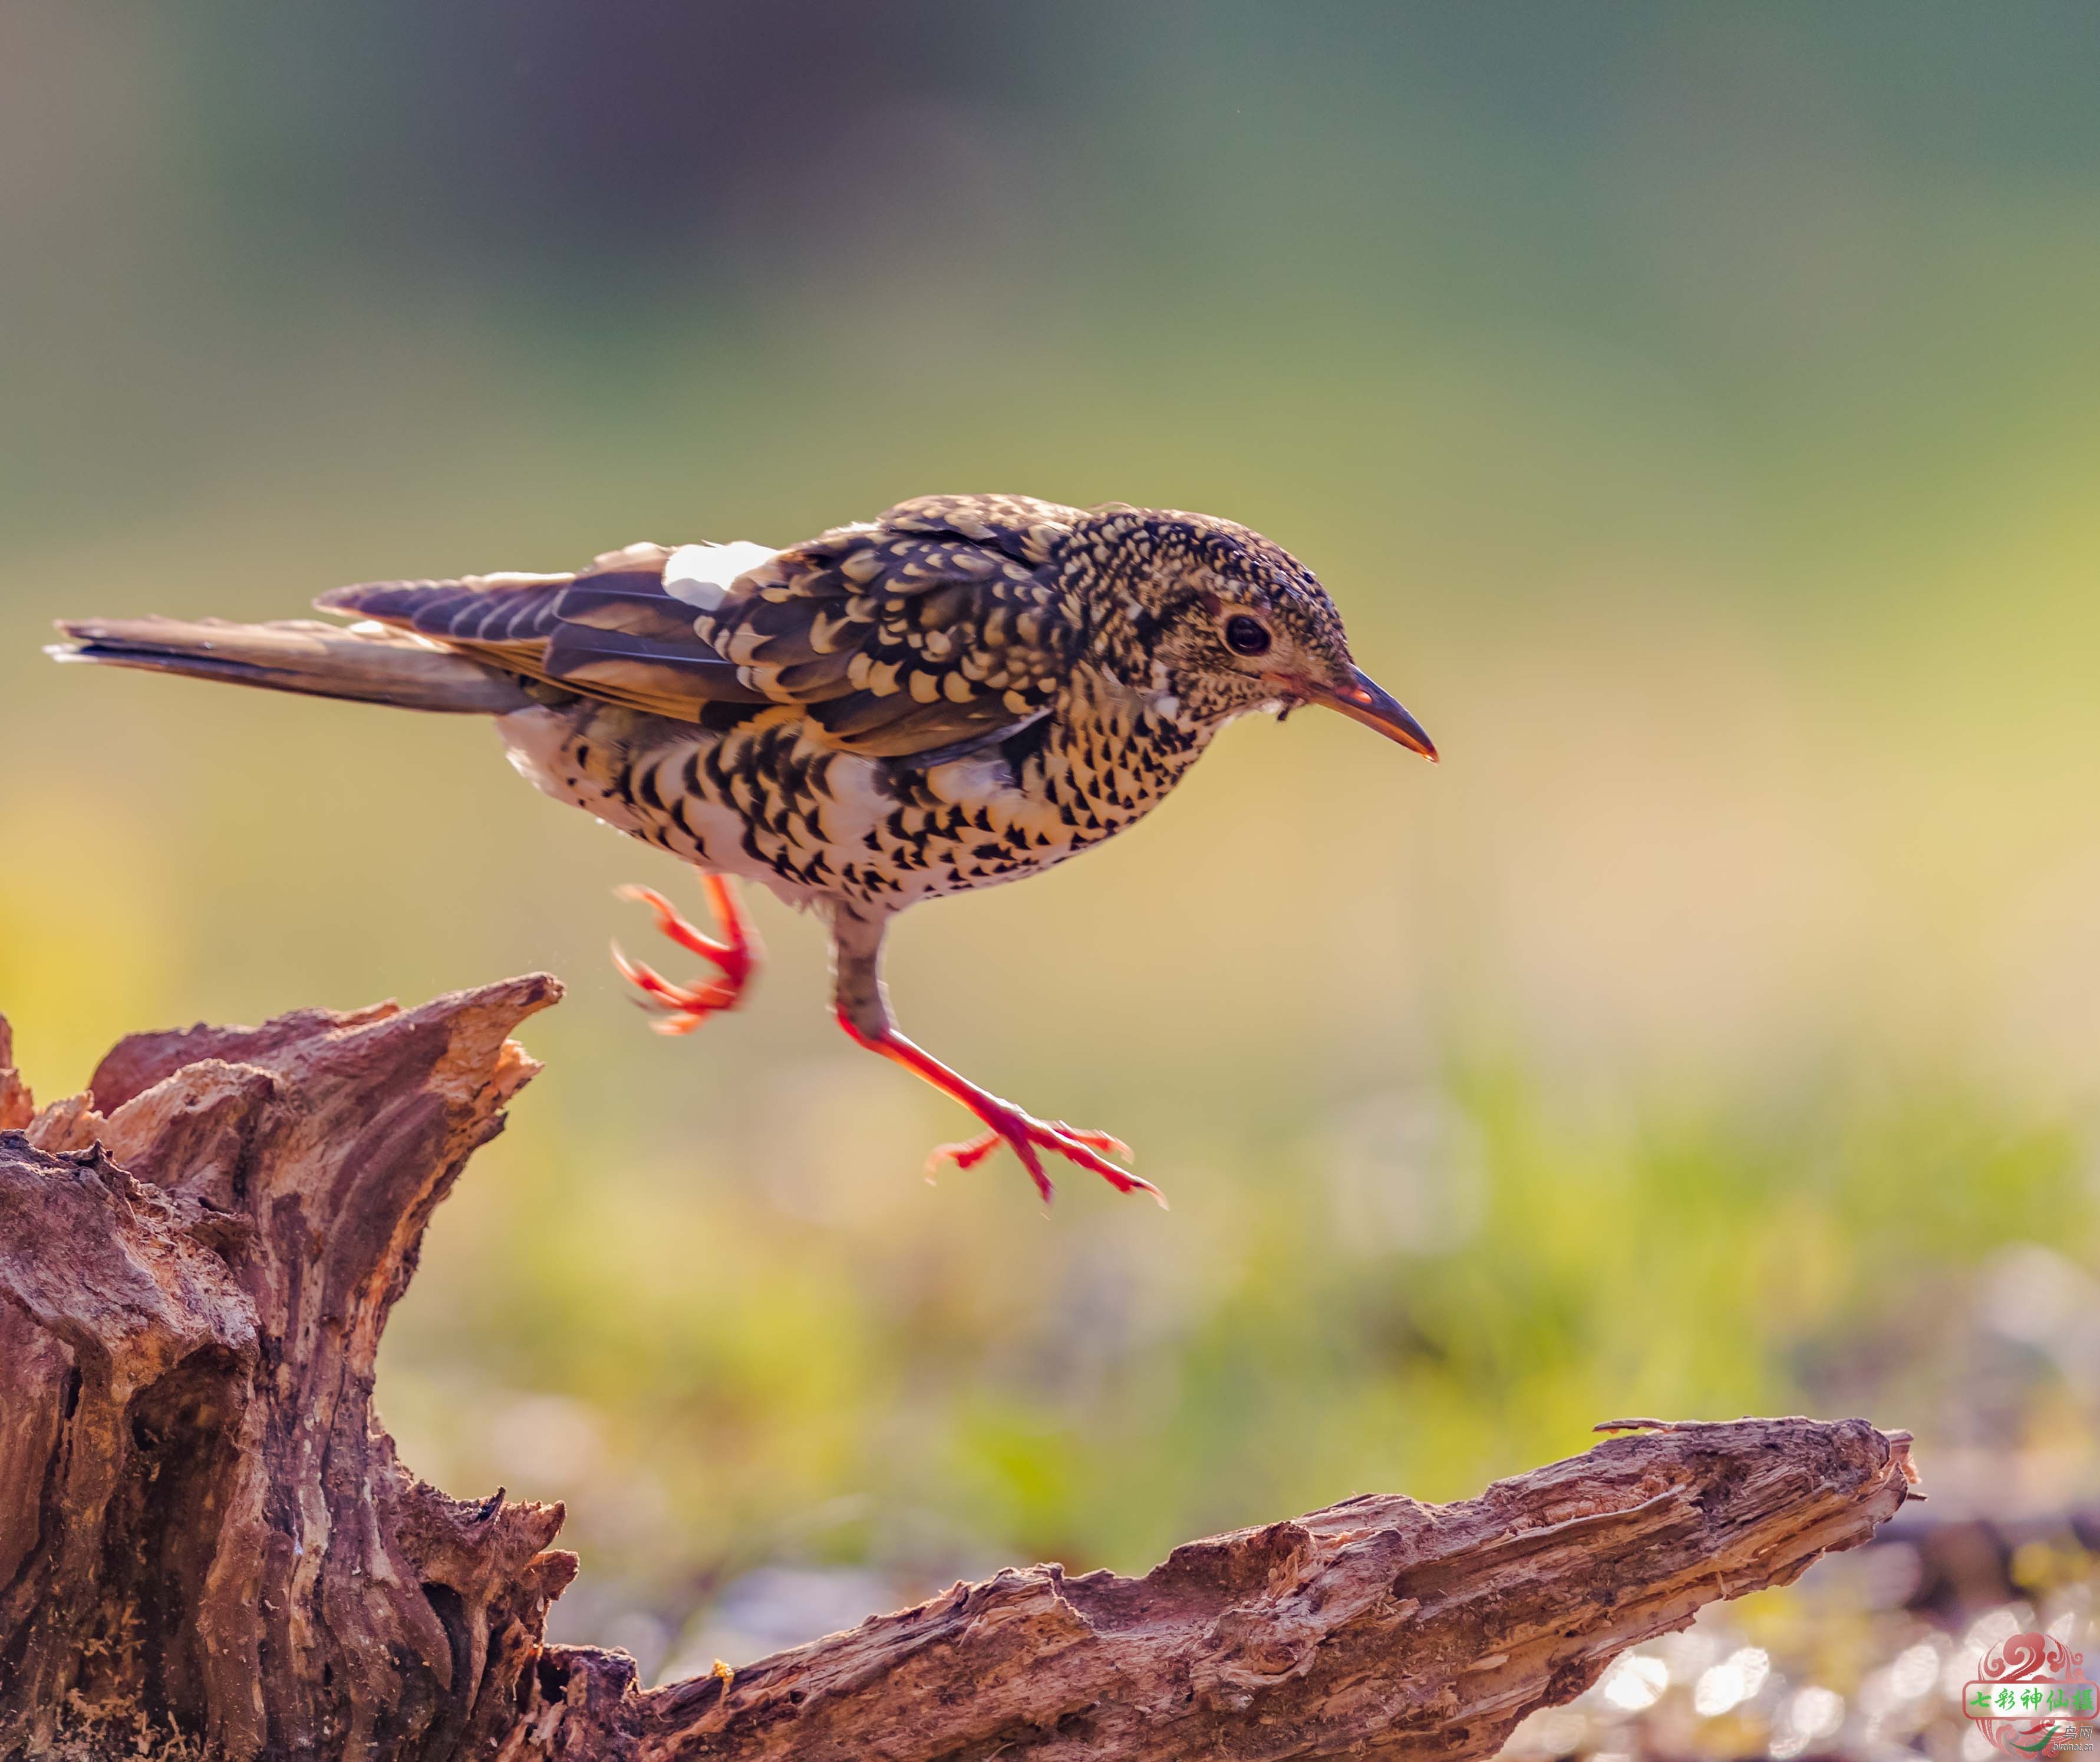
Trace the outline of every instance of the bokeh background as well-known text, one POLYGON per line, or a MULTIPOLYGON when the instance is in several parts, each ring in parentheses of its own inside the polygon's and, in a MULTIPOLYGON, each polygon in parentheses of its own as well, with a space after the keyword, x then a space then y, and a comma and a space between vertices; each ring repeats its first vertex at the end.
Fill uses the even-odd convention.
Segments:
POLYGON ((0 10, 0 996, 40 1090, 67 1093, 127 1028, 404 998, 546 967, 571 991, 527 1037, 549 1066, 439 1216, 383 1356, 379 1401, 412 1465, 454 1492, 565 1497, 585 1570, 556 1630, 629 1645, 652 1674, 752 1658, 960 1574, 1034 1557, 1140 1570, 1177 1539, 1380 1488, 1442 1499, 1582 1446, 1599 1419, 1805 1410, 1914 1428, 1936 1507, 2040 1520, 2100 1494, 2100 12, 2067 5, 968 4, 31 4, 0 10), (1010 1160, 927 1186, 920 1159, 966 1121, 828 1024, 819 928, 759 900, 773 963, 748 1011, 683 1042, 651 1036, 605 960, 608 934, 650 939, 613 885, 681 877, 513 777, 485 726, 49 666, 37 651, 58 614, 289 615, 343 581, 571 564, 634 538, 791 540, 911 494, 961 488, 1204 508, 1264 528, 1322 572, 1366 661, 1445 747, 1435 771, 1337 718, 1238 726, 1154 819, 1083 863, 907 919, 893 944, 893 988, 916 1037, 1040 1111, 1118 1129, 1175 1202, 1168 1215, 1075 1174, 1047 1221, 1010 1160))

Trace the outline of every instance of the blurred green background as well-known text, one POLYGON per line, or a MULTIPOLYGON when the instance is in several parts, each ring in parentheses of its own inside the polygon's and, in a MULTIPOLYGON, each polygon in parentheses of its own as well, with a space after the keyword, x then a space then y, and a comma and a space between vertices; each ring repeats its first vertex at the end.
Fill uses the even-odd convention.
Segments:
POLYGON ((1802 1410, 1912 1426, 1935 1496, 2005 1510, 2089 1495, 2100 1477, 2100 14, 2087 5, 671 4, 29 4, 0 14, 0 1002, 48 1099, 129 1028, 432 992, 545 967, 571 994, 524 1036, 549 1067, 439 1215, 383 1355, 379 1402, 412 1466, 454 1492, 566 1497, 585 1570, 556 1632, 630 1644, 651 1671, 752 1657, 953 1576, 1038 1557, 1138 1570, 1176 1539, 1380 1488, 1443 1499, 1584 1445, 1596 1420, 1802 1410), (55 615, 288 616, 343 581, 571 564, 635 538, 792 540, 915 493, 962 488, 1203 508, 1263 528, 1323 574, 1368 665, 1438 737, 1436 771, 1335 717, 1237 726, 1154 819, 1080 863, 906 920, 890 977, 914 1035, 1027 1105, 1130 1137, 1171 1215, 1074 1172, 1047 1222, 1009 1159, 928 1187, 920 1159, 968 1122, 829 1025, 820 928, 758 901, 773 962, 748 1011, 681 1042, 652 1037, 605 960, 607 935, 651 940, 615 882, 691 889, 663 859, 535 795, 480 725, 49 666, 37 652, 55 615))

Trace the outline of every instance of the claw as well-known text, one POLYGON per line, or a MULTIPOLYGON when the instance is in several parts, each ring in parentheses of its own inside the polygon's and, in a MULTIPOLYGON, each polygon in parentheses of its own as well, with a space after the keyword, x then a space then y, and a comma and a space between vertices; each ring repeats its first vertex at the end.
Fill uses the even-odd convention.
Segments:
POLYGON ((1061 1120, 1049 1122, 1052 1130, 1125 1162, 1134 1160, 1134 1152, 1123 1141, 1105 1132, 1075 1128, 1061 1120))
POLYGON ((648 906, 656 915, 658 930, 672 941, 712 962, 721 977, 683 986, 669 980, 646 964, 629 958, 615 940, 611 950, 616 970, 642 994, 636 1001, 660 1015, 654 1029, 664 1035, 683 1036, 699 1027, 710 1014, 736 1007, 757 965, 761 948, 726 879, 706 874, 702 880, 725 932, 725 940, 716 942, 682 918, 664 897, 649 887, 628 886, 617 890, 618 897, 648 906))

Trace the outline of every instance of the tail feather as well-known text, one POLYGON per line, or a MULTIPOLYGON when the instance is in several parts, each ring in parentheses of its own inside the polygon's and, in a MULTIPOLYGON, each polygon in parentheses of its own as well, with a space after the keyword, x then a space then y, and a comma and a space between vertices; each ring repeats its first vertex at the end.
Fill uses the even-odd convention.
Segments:
POLYGON ((108 665, 223 681, 267 689, 437 712, 502 714, 533 703, 516 676, 420 640, 368 625, 351 629, 308 620, 257 624, 149 618, 64 621, 58 627, 68 640, 46 651, 60 661, 108 665))

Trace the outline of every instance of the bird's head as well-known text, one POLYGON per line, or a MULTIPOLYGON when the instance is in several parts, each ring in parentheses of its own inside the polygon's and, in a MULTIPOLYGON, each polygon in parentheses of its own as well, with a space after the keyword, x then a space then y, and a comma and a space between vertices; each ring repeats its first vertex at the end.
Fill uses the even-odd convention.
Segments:
POLYGON ((1153 693, 1171 718, 1190 725, 1215 725, 1255 709, 1317 704, 1340 711, 1434 762, 1435 744, 1405 709, 1356 666, 1337 608, 1312 572, 1289 553, 1246 527, 1206 515, 1111 505, 1093 510, 1072 528, 1066 567, 1088 575, 1088 595, 1099 607, 1096 654, 1127 683, 1153 693))

